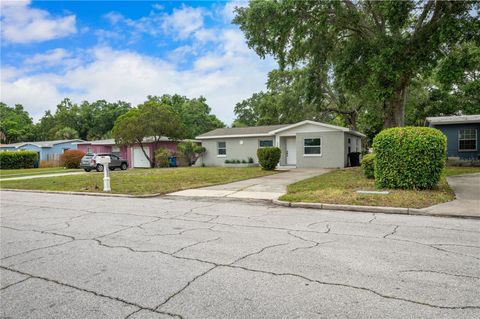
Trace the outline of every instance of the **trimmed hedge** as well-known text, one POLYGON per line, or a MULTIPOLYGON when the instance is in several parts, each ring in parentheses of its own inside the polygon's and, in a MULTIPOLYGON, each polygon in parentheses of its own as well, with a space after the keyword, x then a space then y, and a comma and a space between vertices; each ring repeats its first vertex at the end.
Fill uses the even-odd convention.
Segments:
POLYGON ((38 166, 38 156, 37 152, 33 151, 22 150, 20 151, 0 151, 0 169, 11 169, 32 168, 38 166))
POLYGON ((374 171, 375 155, 374 153, 370 153, 363 156, 361 163, 362 170, 364 174, 367 178, 372 179, 376 176, 374 176, 374 171))
POLYGON ((440 179, 442 171, 445 165, 446 157, 446 137, 439 130, 426 127, 403 127, 383 130, 374 138, 373 147, 376 154, 375 165, 375 182, 377 187, 382 188, 419 189, 430 189, 437 185, 440 179))
POLYGON ((259 160, 259 163, 263 169, 268 170, 274 170, 277 165, 279 162, 281 154, 281 152, 280 148, 276 147, 263 147, 265 148, 261 148, 257 149, 257 156, 259 160))
POLYGON ((66 168, 79 168, 81 160, 85 153, 79 150, 67 150, 62 154, 60 156, 60 165, 66 168))

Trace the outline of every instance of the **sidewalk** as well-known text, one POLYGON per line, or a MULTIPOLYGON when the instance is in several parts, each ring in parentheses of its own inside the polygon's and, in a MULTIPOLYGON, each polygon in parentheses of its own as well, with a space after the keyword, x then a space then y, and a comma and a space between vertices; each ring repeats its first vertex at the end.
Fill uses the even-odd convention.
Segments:
POLYGON ((19 177, 4 178, 0 178, 0 182, 5 181, 25 180, 28 179, 41 178, 52 177, 63 176, 74 175, 85 174, 85 172, 71 172, 69 173, 64 173, 50 174, 34 175, 19 177))

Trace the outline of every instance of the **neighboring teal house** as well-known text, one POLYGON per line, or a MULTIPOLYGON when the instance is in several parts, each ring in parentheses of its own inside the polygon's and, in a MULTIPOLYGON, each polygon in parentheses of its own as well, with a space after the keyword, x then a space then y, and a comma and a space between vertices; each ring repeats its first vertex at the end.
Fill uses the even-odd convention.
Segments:
POLYGON ((39 160, 49 161, 50 160, 54 161, 59 160, 59 156, 67 150, 73 149, 77 149, 77 144, 84 141, 80 139, 73 139, 71 140, 62 140, 48 141, 28 142, 24 142, 9 144, 4 144, 0 145, 0 151, 10 151, 29 150, 37 152, 39 156, 39 160))
POLYGON ((450 158, 458 158, 464 160, 480 160, 480 144, 479 140, 480 124, 480 115, 467 115, 463 116, 426 117, 426 125, 440 130, 447 136, 447 156, 450 158))

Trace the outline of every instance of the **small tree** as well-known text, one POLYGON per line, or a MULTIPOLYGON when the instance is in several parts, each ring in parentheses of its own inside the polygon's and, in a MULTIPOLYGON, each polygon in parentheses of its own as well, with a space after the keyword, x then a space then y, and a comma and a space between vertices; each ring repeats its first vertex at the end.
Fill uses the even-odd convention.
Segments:
POLYGON ((193 165, 202 154, 207 150, 203 147, 191 141, 186 141, 179 144, 178 143, 177 149, 184 157, 186 160, 189 166, 193 165))
POLYGON ((66 139, 64 140, 73 139, 77 139, 79 136, 78 132, 74 129, 70 127, 63 127, 55 133, 54 137, 59 140, 66 139))
POLYGON ((117 119, 113 128, 112 134, 117 144, 126 145, 138 144, 141 148, 144 154, 149 161, 152 167, 155 167, 155 158, 150 156, 145 150, 144 144, 147 138, 152 140, 155 149, 157 149, 162 137, 167 137, 173 140, 177 139, 183 136, 183 126, 177 113, 169 106, 154 100, 148 100, 148 101, 129 111, 117 119))

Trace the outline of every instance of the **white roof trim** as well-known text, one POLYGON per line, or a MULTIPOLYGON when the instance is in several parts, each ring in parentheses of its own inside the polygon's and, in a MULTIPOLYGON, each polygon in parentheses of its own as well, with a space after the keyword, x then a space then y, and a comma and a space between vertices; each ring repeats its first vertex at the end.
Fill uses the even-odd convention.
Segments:
POLYGON ((228 135, 208 136, 203 137, 201 136, 197 136, 196 139, 199 140, 210 139, 229 138, 237 138, 256 137, 273 137, 274 135, 275 134, 270 134, 271 132, 270 133, 254 134, 244 134, 228 135))
POLYGON ((275 134, 276 134, 283 131, 300 126, 307 124, 311 124, 314 125, 333 129, 338 130, 355 135, 362 136, 360 137, 365 137, 365 135, 359 132, 343 127, 317 122, 309 120, 305 120, 300 122, 269 132, 275 134))
POLYGON ((362 137, 365 137, 365 135, 359 132, 343 127, 322 123, 309 120, 305 120, 300 122, 296 123, 274 130, 267 132, 269 133, 255 134, 243 134, 227 135, 209 136, 201 137, 203 136, 198 136, 195 138, 199 140, 210 139, 228 138, 257 137, 265 137, 274 136, 278 133, 289 129, 308 124, 324 127, 341 131, 362 137))
POLYGON ((289 129, 308 124, 330 128, 345 131, 343 132, 348 131, 350 130, 347 128, 342 127, 328 124, 322 123, 317 122, 309 120, 305 120, 285 127, 269 132, 275 134, 289 129))

